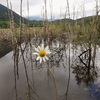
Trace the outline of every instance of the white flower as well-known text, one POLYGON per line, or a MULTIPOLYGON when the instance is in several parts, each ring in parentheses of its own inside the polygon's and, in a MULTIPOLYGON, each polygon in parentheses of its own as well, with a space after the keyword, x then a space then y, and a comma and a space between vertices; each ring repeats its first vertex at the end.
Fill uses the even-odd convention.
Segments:
POLYGON ((40 64, 43 60, 45 63, 47 59, 48 61, 48 59, 47 55, 51 53, 48 46, 45 48, 44 49, 44 44, 41 44, 41 47, 39 46, 36 48, 35 49, 36 52, 32 53, 35 55, 37 55, 37 56, 36 60, 40 60, 40 64))

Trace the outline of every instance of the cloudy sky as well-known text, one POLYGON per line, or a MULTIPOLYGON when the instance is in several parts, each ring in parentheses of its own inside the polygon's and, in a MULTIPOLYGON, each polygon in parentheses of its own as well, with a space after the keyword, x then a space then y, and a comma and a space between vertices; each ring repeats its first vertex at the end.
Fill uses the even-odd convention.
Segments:
MULTIPOLYGON (((86 16, 90 16, 95 14, 95 12, 96 0, 69 0, 69 6, 70 14, 71 18, 73 18, 73 14, 75 19, 81 17, 86 16)), ((51 12, 50 14, 51 10, 50 4, 51 5, 52 3, 52 13, 53 19, 62 18, 63 18, 66 10, 66 6, 67 2, 66 1, 68 0, 47 0, 47 12, 48 16, 47 16, 50 20, 51 12)), ((44 4, 44 0, 29 0, 29 16, 33 16, 35 17, 37 16, 42 18, 43 16, 43 10, 44 4)), ((12 3, 12 8, 15 12, 19 14, 20 10, 20 0, 7 0, 12 3)), ((22 9, 23 13, 23 16, 26 17, 28 15, 27 10, 27 0, 23 0, 23 11, 22 9)), ((0 0, 0 3, 6 6, 7 4, 6 0, 0 0)), ((100 3, 100 1, 98 4, 99 7, 100 3)))

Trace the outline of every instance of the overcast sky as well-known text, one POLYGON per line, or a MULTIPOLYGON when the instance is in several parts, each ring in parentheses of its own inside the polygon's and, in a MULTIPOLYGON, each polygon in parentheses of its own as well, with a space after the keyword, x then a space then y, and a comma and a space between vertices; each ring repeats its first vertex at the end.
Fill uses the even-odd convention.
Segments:
MULTIPOLYGON (((74 14, 74 18, 76 18, 86 16, 94 15, 95 13, 95 8, 96 4, 95 0, 69 0, 69 7, 71 18, 73 18, 73 11, 75 12, 74 14), (83 13, 84 11, 84 15, 83 13)), ((49 19, 51 15, 50 10, 51 12, 50 8, 50 4, 52 4, 52 9, 53 17, 54 19, 59 18, 63 18, 65 13, 66 7, 66 0, 47 0, 47 11, 48 17, 49 19)), ((43 12, 44 0, 29 0, 29 15, 32 16, 38 16, 42 18, 43 16, 43 12)), ((15 12, 19 14, 20 10, 20 0, 7 0, 12 3, 12 8, 15 12)), ((23 0, 23 15, 25 18, 28 14, 27 13, 27 0, 23 0)), ((6 6, 7 5, 6 0, 0 0, 0 3, 6 6)), ((100 1, 99 4, 100 6, 100 1)))

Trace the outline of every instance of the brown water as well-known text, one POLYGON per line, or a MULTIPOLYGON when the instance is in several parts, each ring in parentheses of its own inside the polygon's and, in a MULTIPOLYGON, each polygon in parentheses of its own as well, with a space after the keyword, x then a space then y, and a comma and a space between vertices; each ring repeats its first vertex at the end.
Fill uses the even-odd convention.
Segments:
MULTIPOLYGON (((57 89, 58 93, 58 96, 59 100, 66 100, 66 90, 68 94, 68 100, 99 100, 98 97, 100 97, 100 93, 96 90, 99 89, 100 79, 98 76, 93 82, 87 85, 86 84, 81 78, 81 82, 78 83, 80 84, 77 84, 79 80, 76 79, 77 74, 73 73, 73 68, 71 68, 70 75, 70 77, 68 91, 67 90, 69 75, 69 66, 67 62, 69 61, 64 58, 63 59, 63 60, 58 61, 60 62, 58 67, 55 66, 56 64, 52 62, 49 66, 53 66, 49 69, 51 70, 56 82, 57 89), (98 92, 99 96, 93 94, 97 92, 98 92), (89 86, 96 86, 96 85, 98 86, 93 88, 89 86)), ((38 67, 37 68, 34 62, 33 71, 33 78, 32 75, 32 70, 29 62, 27 62, 27 68, 31 86, 34 91, 33 93, 31 90, 31 96, 35 98, 31 100, 56 100, 56 96, 54 84, 52 77, 48 76, 47 69, 46 69, 44 64, 40 65, 38 63, 38 67)), ((13 64, 13 52, 11 52, 7 54, 7 55, 0 59, 0 100, 16 100, 15 96, 14 83, 14 74, 13 69, 14 71, 13 64)), ((26 90, 27 92, 26 84, 26 80, 24 66, 22 61, 20 61, 19 64, 19 80, 17 80, 18 98, 18 100, 26 100, 26 90)), ((70 56, 71 62, 71 66, 72 64, 75 68, 76 61, 78 65, 79 64, 78 61, 75 60, 75 57, 77 60, 77 56, 79 52, 78 50, 75 51, 71 50, 70 56)), ((100 57, 99 58, 100 50, 98 49, 96 58, 97 56, 96 64, 98 68, 98 72, 99 70, 99 65, 100 65, 99 61, 100 57)), ((84 73, 83 76, 81 77, 85 77, 84 73)), ((64 55, 63 57, 65 57, 64 55)), ((94 78, 94 75, 93 76, 94 78)))

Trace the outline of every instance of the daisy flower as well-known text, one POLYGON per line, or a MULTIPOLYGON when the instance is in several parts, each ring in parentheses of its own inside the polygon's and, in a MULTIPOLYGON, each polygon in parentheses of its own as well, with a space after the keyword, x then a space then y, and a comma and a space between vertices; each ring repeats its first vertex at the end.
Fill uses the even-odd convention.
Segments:
POLYGON ((36 52, 32 53, 35 55, 37 55, 37 56, 36 60, 40 60, 40 64, 43 60, 45 63, 47 59, 48 61, 48 59, 47 55, 51 53, 48 46, 45 48, 44 49, 44 44, 41 44, 41 46, 39 46, 36 48, 34 48, 36 52))

